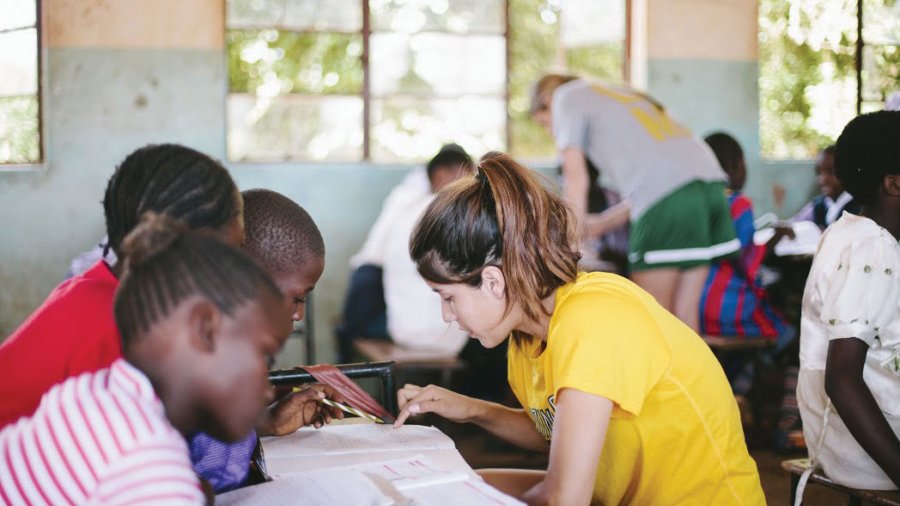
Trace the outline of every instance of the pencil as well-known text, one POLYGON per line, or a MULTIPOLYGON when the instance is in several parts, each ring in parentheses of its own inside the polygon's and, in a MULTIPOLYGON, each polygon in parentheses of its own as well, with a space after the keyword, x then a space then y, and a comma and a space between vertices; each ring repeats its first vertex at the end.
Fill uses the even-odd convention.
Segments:
MULTIPOLYGON (((360 417, 368 419, 377 423, 384 424, 385 422, 380 418, 342 403, 337 402, 330 399, 325 398, 317 400, 325 405, 339 409, 347 413, 360 417)), ((298 392, 302 390, 295 386, 291 391, 298 392)))

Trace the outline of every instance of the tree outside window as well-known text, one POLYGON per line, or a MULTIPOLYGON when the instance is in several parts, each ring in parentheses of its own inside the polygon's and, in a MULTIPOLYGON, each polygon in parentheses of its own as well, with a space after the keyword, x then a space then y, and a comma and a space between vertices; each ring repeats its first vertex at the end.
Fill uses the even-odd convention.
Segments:
POLYGON ((322 0, 227 0, 227 38, 229 73, 228 126, 228 152, 230 160, 294 160, 412 162, 428 159, 444 142, 456 141, 476 155, 495 148, 509 150, 518 156, 533 157, 553 155, 552 142, 528 116, 528 86, 548 69, 566 67, 583 75, 621 80, 624 70, 625 0, 322 0))
POLYGON ((760 0, 760 138, 763 157, 774 159, 810 159, 821 149, 834 142, 848 121, 859 113, 882 109, 886 96, 900 88, 900 5, 897 0, 760 0))
POLYGON ((0 94, 0 164, 20 164, 37 163, 41 161, 39 78, 39 57, 38 6, 35 0, 0 0, 0 49, 0 94))

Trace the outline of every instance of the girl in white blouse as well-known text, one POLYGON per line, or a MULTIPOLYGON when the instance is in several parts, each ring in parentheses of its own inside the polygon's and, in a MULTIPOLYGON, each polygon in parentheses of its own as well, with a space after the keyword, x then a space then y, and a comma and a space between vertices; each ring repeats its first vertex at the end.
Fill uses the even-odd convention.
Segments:
POLYGON ((846 213, 827 229, 820 242, 805 289, 802 306, 798 398, 806 440, 814 466, 821 467, 833 481, 855 488, 889 490, 900 486, 900 309, 900 146, 900 112, 882 111, 857 117, 847 125, 838 141, 835 156, 837 175, 844 186, 863 207, 859 216, 846 213))

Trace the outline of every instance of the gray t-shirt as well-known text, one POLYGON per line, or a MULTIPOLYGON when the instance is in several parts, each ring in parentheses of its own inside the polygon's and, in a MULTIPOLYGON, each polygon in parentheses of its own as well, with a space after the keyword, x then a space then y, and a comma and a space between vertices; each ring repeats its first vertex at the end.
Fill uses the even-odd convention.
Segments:
POLYGON ((582 150, 600 172, 603 180, 631 202, 631 220, 635 221, 649 208, 680 187, 694 180, 711 181, 726 181, 726 176, 708 145, 672 119, 644 95, 627 87, 576 79, 554 90, 552 107, 553 134, 558 149, 577 148, 582 150))

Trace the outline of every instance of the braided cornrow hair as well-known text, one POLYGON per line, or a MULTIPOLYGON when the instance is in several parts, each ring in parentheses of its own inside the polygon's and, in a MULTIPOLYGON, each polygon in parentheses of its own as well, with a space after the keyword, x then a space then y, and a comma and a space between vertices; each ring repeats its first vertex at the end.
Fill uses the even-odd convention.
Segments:
POLYGON ((230 315, 238 306, 268 294, 280 299, 280 291, 265 271, 241 251, 209 235, 190 231, 185 224, 166 215, 151 212, 146 214, 139 225, 127 236, 122 245, 125 268, 114 300, 114 315, 124 344, 147 332, 154 323, 168 315, 181 301, 192 295, 200 295, 216 306, 223 314, 230 315))
POLYGON ((222 165, 206 155, 190 148, 175 144, 161 144, 142 147, 126 157, 109 180, 103 203, 110 248, 119 256, 121 244, 126 236, 138 223, 142 215, 149 211, 166 214, 181 220, 191 229, 204 228, 219 228, 228 223, 239 210, 236 205, 237 187, 228 172, 222 165))

